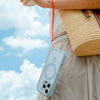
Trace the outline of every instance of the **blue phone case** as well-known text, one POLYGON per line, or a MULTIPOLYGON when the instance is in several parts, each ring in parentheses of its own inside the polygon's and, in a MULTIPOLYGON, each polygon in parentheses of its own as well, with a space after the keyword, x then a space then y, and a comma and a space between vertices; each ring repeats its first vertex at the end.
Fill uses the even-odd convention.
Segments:
POLYGON ((45 96, 49 97, 52 96, 53 92, 55 88, 56 80, 58 79, 62 65, 64 64, 66 56, 66 52, 65 52, 54 48, 50 50, 48 54, 46 62, 42 72, 39 80, 37 86, 37 90, 45 96))

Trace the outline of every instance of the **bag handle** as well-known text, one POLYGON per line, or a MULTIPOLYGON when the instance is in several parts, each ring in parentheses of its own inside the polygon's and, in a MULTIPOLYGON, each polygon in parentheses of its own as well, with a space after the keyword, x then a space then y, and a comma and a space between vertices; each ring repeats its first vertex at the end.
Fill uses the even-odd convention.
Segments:
POLYGON ((86 18, 90 18, 90 16, 88 12, 86 11, 88 10, 82 10, 83 13, 86 18))
MULTIPOLYGON (((100 28, 100 9, 92 9, 92 11, 99 25, 100 28)), ((86 18, 90 18, 91 17, 87 11, 88 10, 82 10, 83 13, 86 18)))
POLYGON ((100 28, 100 9, 93 9, 92 11, 99 25, 100 28))

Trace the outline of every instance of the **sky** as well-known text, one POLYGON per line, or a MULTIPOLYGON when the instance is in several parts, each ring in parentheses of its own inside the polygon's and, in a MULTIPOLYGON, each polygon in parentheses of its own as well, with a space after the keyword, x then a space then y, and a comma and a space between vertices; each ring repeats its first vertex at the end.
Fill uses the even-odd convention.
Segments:
POLYGON ((33 7, 27 7, 23 6, 20 2, 20 0, 0 0, 0 100, 36 100, 36 96, 38 92, 37 93, 36 87, 37 83, 44 65, 48 52, 50 48, 50 22, 48 14, 48 11, 51 9, 45 9, 41 8, 38 6, 37 5, 33 7))

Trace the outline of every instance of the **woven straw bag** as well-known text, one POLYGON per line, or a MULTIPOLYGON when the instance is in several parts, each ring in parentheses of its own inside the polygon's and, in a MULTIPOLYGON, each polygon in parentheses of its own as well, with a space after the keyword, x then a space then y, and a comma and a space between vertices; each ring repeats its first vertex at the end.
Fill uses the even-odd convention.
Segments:
POLYGON ((69 38, 73 51, 76 56, 84 56, 95 55, 100 54, 100 28, 98 23, 92 11, 93 10, 87 10, 87 12, 90 16, 89 18, 85 17, 82 11, 80 10, 60 10, 58 11, 61 18, 63 22, 63 24, 64 24, 69 38))

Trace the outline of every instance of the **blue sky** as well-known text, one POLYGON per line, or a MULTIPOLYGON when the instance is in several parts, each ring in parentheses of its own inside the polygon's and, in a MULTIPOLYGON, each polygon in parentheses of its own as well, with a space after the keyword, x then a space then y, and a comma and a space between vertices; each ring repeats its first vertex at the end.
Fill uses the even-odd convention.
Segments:
POLYGON ((1 99, 0 100, 35 100, 37 92, 35 88, 44 64, 50 47, 50 22, 48 14, 49 9, 44 9, 37 6, 31 7, 26 7, 21 4, 20 1, 16 0, 0 0, 0 97, 1 99))

